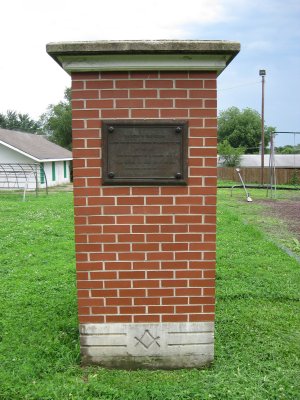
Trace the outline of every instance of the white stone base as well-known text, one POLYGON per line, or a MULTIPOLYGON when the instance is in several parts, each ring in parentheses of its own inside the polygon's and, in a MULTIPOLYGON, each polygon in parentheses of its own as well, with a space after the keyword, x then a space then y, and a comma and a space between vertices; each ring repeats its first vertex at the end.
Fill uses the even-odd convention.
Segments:
POLYGON ((214 324, 211 322, 199 322, 195 323, 161 323, 157 324, 135 323, 119 324, 121 323, 101 324, 84 324, 80 325, 80 333, 82 360, 83 364, 97 364, 108 367, 131 369, 141 368, 164 369, 189 368, 196 368, 206 366, 213 361, 214 351, 214 324))

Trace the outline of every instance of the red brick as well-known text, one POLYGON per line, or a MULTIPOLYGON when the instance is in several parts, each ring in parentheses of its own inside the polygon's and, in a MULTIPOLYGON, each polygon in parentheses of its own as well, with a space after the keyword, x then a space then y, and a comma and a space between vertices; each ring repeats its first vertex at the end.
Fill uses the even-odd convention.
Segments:
POLYGON ((118 205, 143 205, 144 203, 144 198, 142 197, 118 197, 117 199, 118 205))
POLYGON ((128 215, 124 216, 117 216, 117 224, 125 224, 129 225, 134 224, 143 224, 144 222, 144 216, 134 215, 128 215))
POLYGON ((165 214, 172 214, 176 215, 181 214, 189 214, 189 206, 177 206, 173 205, 175 206, 163 206, 162 209, 162 213, 165 214))
POLYGON ((133 287, 136 288, 157 288, 161 285, 160 284, 158 280, 152 280, 146 279, 148 280, 143 279, 145 280, 133 280, 133 287))
POLYGON ((139 90, 138 89, 136 90, 130 90, 130 97, 133 98, 156 98, 157 96, 157 90, 145 89, 144 91, 143 89, 139 90))
POLYGON ((132 194, 135 195, 147 196, 150 195, 158 195, 159 193, 159 188, 157 187, 133 187, 132 190, 132 194))
POLYGON ((134 214, 160 214, 160 207, 158 206, 133 206, 132 209, 134 214))
POLYGON ((181 98, 187 98, 188 94, 187 90, 160 90, 160 98, 166 98, 170 99, 181 98))
POLYGON ((77 289, 99 289, 103 287, 103 283, 99 281, 77 281, 77 289))
POLYGON ((145 271, 120 271, 119 274, 119 279, 145 279, 145 271))
POLYGON ((132 79, 128 80, 128 79, 126 80, 117 80, 115 83, 117 89, 122 89, 126 88, 130 89, 135 88, 143 88, 144 84, 144 81, 142 80, 136 80, 132 79))
POLYGON ((160 268, 160 263, 157 261, 144 261, 142 262, 133 262, 132 265, 133 269, 140 270, 156 270, 160 268))
POLYGON ((173 197, 164 196, 162 197, 152 197, 148 196, 146 199, 146 204, 149 205, 154 205, 169 204, 173 204, 173 197))
POLYGON ((161 109, 161 117, 164 118, 188 118, 188 110, 186 109, 161 109))
POLYGON ((215 302, 215 298, 211 296, 212 297, 204 296, 201 296, 197 297, 190 297, 189 300, 190 304, 214 304, 215 302))
POLYGON ((190 90, 190 97, 193 98, 213 99, 216 99, 217 95, 217 94, 216 90, 190 90))
POLYGON ((82 81, 74 81, 73 79, 71 86, 73 91, 74 90, 79 89, 83 89, 84 87, 84 82, 82 81))
POLYGON ((158 289, 148 289, 147 291, 147 295, 150 297, 165 297, 169 296, 169 297, 174 295, 174 290, 170 288, 160 288, 158 289))
POLYGON ((108 270, 118 271, 123 270, 130 270, 131 268, 131 262, 123 262, 117 261, 119 262, 113 262, 107 261, 105 264, 105 269, 108 270))
POLYGON ((216 129, 217 125, 217 119, 210 119, 206 118, 205 121, 205 127, 215 127, 216 129))
POLYGON ((118 253, 122 252, 126 252, 130 251, 130 244, 126 244, 116 243, 114 244, 104 244, 103 249, 104 252, 114 252, 118 253))
POLYGON ((181 280, 177 279, 175 280, 162 280, 161 283, 162 287, 170 287, 175 288, 182 287, 186 287, 188 282, 187 280, 181 280))
POLYGON ((185 251, 189 250, 188 247, 189 246, 188 243, 164 243, 160 246, 162 246, 162 251, 185 251))
POLYGON ((132 305, 132 298, 106 298, 105 301, 107 306, 116 306, 125 305, 129 306, 132 305))
POLYGON ((214 321, 214 314, 204 314, 200 313, 202 314, 190 314, 189 317, 189 321, 192 322, 197 322, 214 321))
POLYGON ((176 313, 180 314, 181 313, 201 313, 202 311, 202 305, 182 305, 184 306, 179 305, 177 306, 176 307, 176 313))
POLYGON ((137 314, 141 314, 145 313, 145 307, 141 306, 130 306, 126 307, 120 307, 120 314, 131 314, 129 315, 137 314))
POLYGON ((158 216, 146 216, 146 223, 149 224, 172 224, 173 222, 173 217, 171 216, 162 215, 158 216))
POLYGON ((80 100, 80 101, 73 100, 72 103, 72 108, 73 110, 78 109, 83 109, 84 107, 84 101, 80 100))
POLYGON ((168 278, 169 279, 173 278, 174 274, 173 271, 161 270, 163 271, 147 271, 147 279, 164 279, 168 278))
POLYGON ((212 108, 216 109, 217 107, 217 100, 205 100, 205 108, 212 108))
POLYGON ((183 314, 183 315, 176 314, 172 314, 170 315, 162 315, 162 322, 186 322, 188 320, 188 316, 183 314))
POLYGON ((175 85, 176 88, 201 88, 203 87, 203 83, 202 80, 195 80, 197 79, 189 80, 182 80, 178 79, 180 80, 176 80, 175 85))
POLYGON ((145 260, 145 254, 143 253, 119 253, 119 260, 124 261, 128 260, 129 261, 145 260))
POLYGON ((101 90, 101 96, 99 96, 103 99, 113 99, 128 98, 129 96, 129 91, 127 90, 120 90, 116 89, 118 90, 101 90))
POLYGON ((150 108, 173 108, 173 99, 148 99, 150 100, 146 100, 145 105, 150 108))
POLYGON ((126 109, 117 109, 113 110, 102 110, 101 113, 102 118, 128 118, 129 116, 129 111, 126 109))
POLYGON ((206 313, 214 313, 215 311, 215 305, 204 305, 203 308, 203 312, 206 313))
POLYGON ((110 315, 106 316, 106 322, 109 323, 128 323, 132 322, 132 317, 129 315, 110 315))
POLYGON ((107 215, 112 214, 110 215, 115 215, 130 214, 131 212, 130 207, 128 206, 107 206, 103 208, 103 213, 107 215))
POLYGON ((92 313, 95 314, 117 314, 118 312, 118 308, 116 307, 92 307, 92 313))
POLYGON ((173 88, 173 81, 171 80, 163 80, 159 79, 161 80, 148 80, 144 83, 146 83, 146 88, 159 88, 157 89, 164 88, 173 88))
POLYGON ((162 242, 160 243, 168 242, 172 242, 173 240, 173 235, 171 234, 148 234, 147 237, 147 241, 150 242, 162 242))
POLYGON ((117 196, 122 195, 126 196, 130 195, 130 191, 129 187, 102 187, 101 189, 104 196, 117 196))
POLYGON ((97 81, 87 81, 86 84, 86 89, 112 89, 113 87, 113 81, 95 80, 97 81))
POLYGON ((79 316, 79 323, 83 323, 81 324, 88 323, 103 323, 104 321, 104 316, 94 316, 91 315, 87 316, 79 316))
POLYGON ((202 289, 200 288, 176 288, 175 291, 175 296, 188 296, 186 297, 193 296, 201 296, 202 294, 202 289))
POLYGON ((192 99, 194 100, 188 99, 178 99, 176 100, 175 101, 175 107, 180 108, 202 108, 203 106, 203 101, 200 99, 192 99))
POLYGON ((186 297, 165 297, 167 298, 162 298, 162 304, 165 305, 179 305, 188 304, 188 298, 186 297))
POLYGON ((167 261, 162 261, 161 264, 161 268, 164 269, 182 269, 187 268, 187 261, 171 261, 173 262, 167 261))
POLYGON ((98 109, 109 108, 113 108, 113 101, 111 100, 88 100, 86 103, 86 107, 87 109, 94 108, 98 109))
POLYGON ((158 315, 152 315, 146 314, 148 315, 134 315, 133 317, 133 321, 136 323, 143 323, 141 322, 147 323, 145 322, 152 323, 150 322, 154 323, 159 322, 160 319, 158 315))
POLYGON ((132 228, 132 232, 135 233, 150 233, 159 232, 159 226, 157 225, 148 225, 144 224, 146 225, 133 225, 132 228))
POLYGON ((111 261, 116 260, 116 254, 114 253, 91 253, 90 256, 90 260, 93 261, 111 261))
POLYGON ((176 205, 202 205, 203 202, 202 197, 198 196, 177 196, 175 200, 176 205))
POLYGON ((179 271, 179 270, 175 272, 176 279, 187 278, 185 279, 194 278, 202 278, 202 271, 200 270, 187 270, 179 271))
POLYGON ((130 231, 130 226, 126 225, 106 225, 104 226, 103 227, 103 233, 129 233, 130 231))
POLYGON ((140 289, 134 288, 136 289, 120 289, 119 292, 119 296, 122 297, 134 297, 132 298, 139 297, 145 297, 146 293, 146 290, 144 289, 140 289))
POLYGON ((72 99, 99 99, 99 91, 97 90, 73 90, 72 93, 72 99))
POLYGON ((162 225, 160 229, 161 229, 161 233, 173 233, 188 232, 188 227, 185 225, 178 225, 175 224, 171 225, 162 225))
MULTIPOLYGON (((87 123, 87 128, 101 128, 101 121, 99 120, 88 120, 87 123)), ((99 136, 99 134, 97 131, 97 136, 99 136)))
POLYGON ((201 256, 202 255, 198 252, 178 252, 176 253, 175 254, 175 260, 198 260, 201 256))
POLYGON ((112 280, 110 281, 104 281, 104 287, 108 289, 115 288, 130 288, 131 286, 131 281, 129 280, 112 280))
POLYGON ((135 108, 142 108, 143 106, 143 100, 137 99, 131 99, 127 100, 128 99, 124 100, 116 100, 116 108, 126 108, 130 109, 135 108))
POLYGON ((145 235, 143 234, 119 234, 118 237, 118 241, 120 242, 137 243, 141 243, 145 242, 145 235))
POLYGON ((94 298, 101 297, 99 298, 106 297, 117 297, 118 293, 117 290, 114 290, 103 289, 99 290, 93 290, 91 291, 93 299, 94 298))
POLYGON ((164 306, 148 306, 148 312, 151 314, 161 314, 170 313, 174 313, 174 307, 172 306, 168 306, 162 305, 164 306))
POLYGON ((134 304, 137 305, 159 305, 160 303, 160 298, 158 297, 147 297, 145 298, 135 298, 134 300, 134 304))
POLYGON ((155 109, 133 109, 131 112, 131 117, 134 118, 158 118, 159 116, 159 111, 155 109))

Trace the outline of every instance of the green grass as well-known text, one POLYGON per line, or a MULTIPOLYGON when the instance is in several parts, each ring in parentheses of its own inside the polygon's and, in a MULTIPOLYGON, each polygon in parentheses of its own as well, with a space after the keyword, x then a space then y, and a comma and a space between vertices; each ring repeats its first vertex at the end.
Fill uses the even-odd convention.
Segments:
POLYGON ((72 193, 57 193, 40 197, 29 196, 26 202, 21 202, 19 195, 0 195, 0 400, 63 400, 67 399, 90 400, 94 399, 149 400, 226 399, 273 400, 300 399, 300 327, 299 298, 300 276, 298 263, 279 249, 273 242, 269 241, 253 219, 246 220, 246 208, 236 207, 233 202, 228 201, 228 191, 222 190, 219 197, 218 228, 217 308, 216 333, 216 357, 212 368, 199 370, 159 371, 132 371, 110 370, 95 367, 81 368, 80 364, 76 310, 72 193))

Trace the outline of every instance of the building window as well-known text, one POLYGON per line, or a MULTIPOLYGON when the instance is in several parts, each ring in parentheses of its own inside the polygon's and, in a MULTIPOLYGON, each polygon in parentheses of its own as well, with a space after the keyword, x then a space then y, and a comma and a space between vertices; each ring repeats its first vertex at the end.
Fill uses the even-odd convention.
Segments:
POLYGON ((40 164, 40 183, 43 184, 45 183, 44 168, 44 164, 42 161, 40 164))
POLYGON ((52 181, 55 181, 56 179, 56 173, 55 162, 52 162, 52 181))
POLYGON ((64 178, 67 178, 67 162, 65 161, 63 162, 64 168, 64 178))

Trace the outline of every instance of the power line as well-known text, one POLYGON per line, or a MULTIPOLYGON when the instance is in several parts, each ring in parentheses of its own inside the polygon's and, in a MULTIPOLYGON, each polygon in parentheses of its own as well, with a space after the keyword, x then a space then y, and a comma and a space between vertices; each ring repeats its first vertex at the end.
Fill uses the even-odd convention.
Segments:
POLYGON ((254 82, 250 82, 234 86, 226 88, 219 88, 218 91, 230 90, 233 89, 241 87, 250 86, 252 86, 254 84, 258 84, 261 82, 259 81, 252 81, 254 82))

